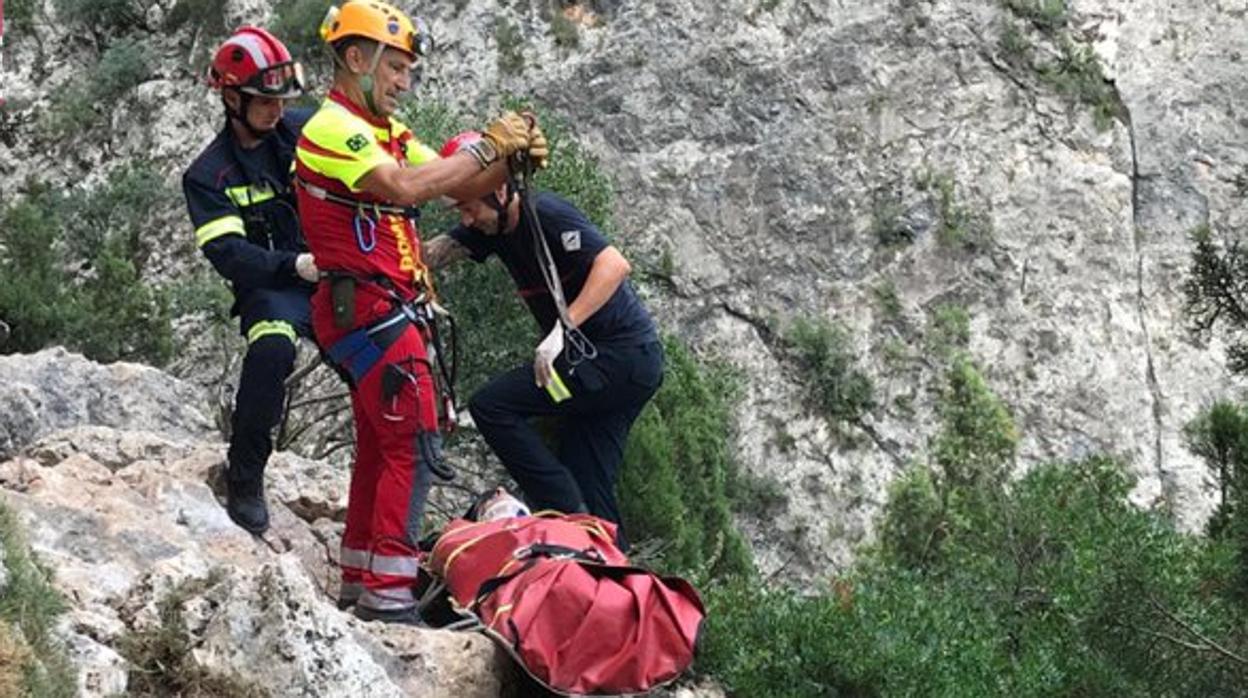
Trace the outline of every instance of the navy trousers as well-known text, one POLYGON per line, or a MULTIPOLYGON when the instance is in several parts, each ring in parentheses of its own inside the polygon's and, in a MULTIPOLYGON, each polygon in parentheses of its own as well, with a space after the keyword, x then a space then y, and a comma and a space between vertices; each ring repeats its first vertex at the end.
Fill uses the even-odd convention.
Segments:
POLYGON ((598 357, 572 367, 562 355, 554 364, 573 397, 556 404, 544 389, 536 386, 532 365, 520 366, 496 377, 470 397, 469 410, 479 431, 522 490, 533 509, 553 509, 565 512, 584 511, 619 524, 620 516, 614 489, 630 426, 663 381, 663 347, 658 341, 637 345, 598 344, 598 357), (558 455, 546 447, 529 418, 539 416, 559 416, 558 455))
POLYGON ((237 484, 252 488, 260 488, 264 470, 273 448, 272 433, 281 417, 285 395, 284 381, 292 373, 296 352, 293 340, 281 335, 268 335, 260 338, 250 344, 243 363, 231 426, 231 437, 228 452, 228 477, 237 484))

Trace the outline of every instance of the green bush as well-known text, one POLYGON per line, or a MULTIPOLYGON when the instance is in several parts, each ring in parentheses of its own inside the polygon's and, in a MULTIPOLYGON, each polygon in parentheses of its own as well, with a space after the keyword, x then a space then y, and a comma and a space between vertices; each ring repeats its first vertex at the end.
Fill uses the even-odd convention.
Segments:
POLYGON ((1248 275, 1248 249, 1233 236, 1223 241, 1216 240, 1209 226, 1201 226, 1191 232, 1193 247, 1188 277, 1184 282, 1184 310, 1191 334, 1198 341, 1207 342, 1219 328, 1225 332, 1228 344, 1226 351, 1228 370, 1238 374, 1248 373, 1248 306, 1239 291, 1248 275))
POLYGON ((726 426, 732 423, 732 404, 740 391, 737 380, 723 367, 699 363, 679 341, 669 338, 665 343, 666 365, 663 385, 633 427, 621 468, 619 496, 626 532, 635 541, 659 541, 662 548, 662 567, 712 578, 745 573, 753 569, 749 551, 733 524, 732 509, 741 489, 730 433, 726 426))
POLYGON ((522 72, 525 65, 524 40, 519 27, 507 19, 500 17, 497 21, 494 34, 495 40, 498 46, 498 56, 497 61, 499 72, 504 75, 516 75, 522 72))
POLYGON ((174 31, 188 25, 208 39, 223 36, 229 29, 225 24, 225 4, 216 0, 178 0, 166 17, 165 26, 167 30, 174 31))
POLYGON ((1113 84, 1107 79, 1095 53, 1089 46, 1076 43, 1068 37, 1063 37, 1061 44, 1061 54, 1056 61, 1038 67, 1040 78, 1060 94, 1074 102, 1081 103, 1091 108, 1096 126, 1102 130, 1108 129, 1123 109, 1113 84))
POLYGON ((35 185, 27 196, 2 211, 0 231, 0 315, 13 329, 4 351, 29 352, 60 343, 97 361, 139 360, 162 365, 172 356, 171 307, 163 291, 141 283, 141 269, 147 253, 141 234, 152 202, 160 197, 164 185, 142 162, 131 169, 115 172, 104 185, 94 191, 66 193, 35 185))
POLYGON ((946 541, 944 554, 929 570, 917 571, 897 562, 905 558, 885 542, 818 596, 801 596, 746 580, 708 587, 709 625, 697 667, 720 678, 734 695, 801 696, 1177 696, 1234 696, 1248 690, 1248 674, 1240 660, 1245 651, 1244 609, 1218 595, 1231 572, 1225 547, 1176 533, 1168 522, 1126 502, 1132 482, 1121 465, 1105 458, 1037 467, 1003 495, 1001 515, 978 536, 946 541))
POLYGON ((787 351, 799 369, 809 404, 821 414, 837 423, 855 423, 875 407, 874 388, 868 375, 855 367, 848 334, 842 327, 825 322, 798 319, 784 338, 787 351))
POLYGON ((190 579, 170 590, 157 604, 160 624, 132 630, 121 638, 120 651, 130 664, 128 694, 159 696, 195 696, 199 698, 267 698, 271 693, 259 684, 236 675, 210 672, 199 665, 192 654, 194 646, 186 625, 182 607, 187 600, 220 582, 222 577, 221 572, 213 571, 206 579, 190 579))
POLYGON ((934 202, 941 221, 937 231, 937 239, 940 244, 948 248, 975 250, 986 248, 993 238, 990 221, 985 215, 972 210, 957 197, 957 185, 952 175, 945 173, 921 172, 916 178, 916 187, 921 191, 932 192, 935 196, 934 202))
POLYGON ((1066 27, 1068 21, 1066 0, 1003 0, 1004 6, 1020 18, 1030 21, 1038 28, 1045 32, 1052 33, 1066 27))
POLYGON ((1184 426, 1184 433, 1189 449, 1203 460, 1210 470, 1219 489, 1219 503, 1207 524, 1207 532, 1212 538, 1228 542, 1235 551, 1239 571, 1234 590, 1240 598, 1248 602, 1248 407, 1220 400, 1184 426))
POLYGON ((51 124, 55 132, 62 134, 78 133, 95 125, 103 114, 110 112, 112 107, 127 91, 148 79, 151 74, 151 59, 146 45, 134 39, 124 38, 115 42, 105 50, 98 63, 89 68, 84 76, 66 86, 54 99, 51 109, 51 124))
POLYGON ((970 315, 964 307, 956 304, 945 303, 937 306, 930 314, 926 336, 926 343, 932 352, 945 359, 953 358, 956 352, 963 350, 968 346, 970 338, 970 315))
POLYGON ((318 32, 329 7, 338 4, 332 0, 278 0, 273 6, 273 18, 269 29, 286 44, 294 57, 304 63, 306 68, 325 66, 327 75, 330 71, 331 59, 318 32))
MULTIPOLYGON (((0 501, 0 541, 4 554, 2 563, 8 570, 8 579, 0 598, 0 628, 9 636, 14 628, 20 635, 22 644, 29 648, 25 665, 11 669, 21 670, 23 694, 35 698, 70 698, 77 693, 76 669, 68 660, 63 646, 53 633, 58 619, 67 610, 62 597, 50 583, 50 572, 38 563, 29 550, 15 515, 0 501)), ((0 666, 6 676, 11 668, 0 666)))
POLYGON ((1009 411, 989 389, 970 359, 959 358, 948 371, 946 388, 941 395, 939 405, 942 427, 932 446, 932 457, 947 487, 975 492, 992 492, 1001 487, 1009 474, 1018 440, 1017 431, 1009 411))
POLYGON ((139 5, 129 0, 53 0, 53 6, 59 19, 64 22, 74 24, 93 32, 106 31, 124 33, 142 24, 144 18, 139 5))
POLYGON ((37 0, 8 0, 4 5, 4 18, 6 29, 15 32, 27 33, 34 25, 35 18, 40 9, 41 3, 37 0))

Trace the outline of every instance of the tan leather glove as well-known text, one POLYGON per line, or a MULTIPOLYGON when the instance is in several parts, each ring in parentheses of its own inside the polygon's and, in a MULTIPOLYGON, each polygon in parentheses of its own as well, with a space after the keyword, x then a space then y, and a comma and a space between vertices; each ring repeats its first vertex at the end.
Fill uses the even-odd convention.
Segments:
POLYGON ((528 134, 529 140, 528 155, 535 168, 544 169, 548 166, 549 148, 546 138, 539 125, 534 114, 526 111, 523 115, 530 124, 528 134))
POLYGON ((530 145, 529 132, 529 124, 524 117, 515 112, 508 111, 488 125, 482 137, 491 145, 495 155, 482 165, 487 165, 495 159, 501 158, 505 159, 518 152, 528 150, 530 145))

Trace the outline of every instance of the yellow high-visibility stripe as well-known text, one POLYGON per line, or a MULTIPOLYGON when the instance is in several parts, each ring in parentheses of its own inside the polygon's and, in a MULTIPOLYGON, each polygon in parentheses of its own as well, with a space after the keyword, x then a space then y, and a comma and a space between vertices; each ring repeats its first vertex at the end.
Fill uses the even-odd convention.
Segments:
POLYGON ((360 191, 355 186, 356 182, 373 169, 387 163, 395 163, 394 159, 378 144, 374 127, 330 99, 304 126, 301 135, 324 152, 317 152, 298 146, 296 152, 297 159, 315 172, 342 182, 353 191, 360 191))
POLYGON ((274 198, 275 194, 270 186, 261 186, 243 185, 245 186, 228 187, 225 191, 226 195, 240 208, 260 203, 274 198))
POLYGON ((273 335, 278 335, 287 337, 290 341, 295 342, 297 336, 294 328, 290 323, 283 321, 261 321, 254 324, 248 331, 247 336, 247 340, 249 344, 254 342, 263 337, 273 335))
POLYGON ((245 235, 245 228, 242 218, 236 215, 227 215, 200 226, 195 230, 197 245, 201 247, 219 237, 230 234, 245 235))

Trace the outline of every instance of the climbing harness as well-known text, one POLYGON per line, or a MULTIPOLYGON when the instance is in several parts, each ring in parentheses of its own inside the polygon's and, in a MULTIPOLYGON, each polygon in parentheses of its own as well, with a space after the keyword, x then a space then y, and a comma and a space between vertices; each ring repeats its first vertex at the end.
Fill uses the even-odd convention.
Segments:
POLYGON ((593 360, 599 355, 596 347, 571 320, 566 299, 556 265, 545 236, 534 204, 535 190, 531 181, 534 165, 526 154, 519 154, 513 158, 512 169, 519 172, 516 182, 516 189, 522 206, 527 213, 532 225, 537 262, 547 289, 550 293, 558 315, 563 325, 566 343, 565 353, 572 371, 585 360, 593 360))

